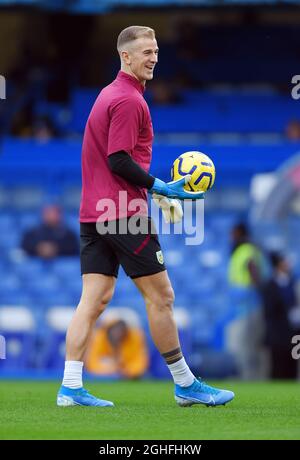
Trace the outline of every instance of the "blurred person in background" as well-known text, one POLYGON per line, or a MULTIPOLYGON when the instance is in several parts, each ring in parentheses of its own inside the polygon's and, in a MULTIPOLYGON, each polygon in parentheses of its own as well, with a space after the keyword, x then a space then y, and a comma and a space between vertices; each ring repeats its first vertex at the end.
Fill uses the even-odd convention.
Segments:
POLYGON ((231 287, 231 302, 234 314, 234 318, 228 328, 228 347, 235 357, 238 373, 241 378, 247 380, 258 379, 264 377, 264 368, 262 352, 263 325, 262 305, 260 292, 263 276, 263 270, 264 258, 260 249, 251 241, 248 229, 245 223, 242 222, 235 225, 232 229, 231 235, 232 241, 232 251, 229 266, 229 283, 231 287))
POLYGON ((152 100, 152 105, 170 105, 179 104, 182 102, 182 98, 180 94, 175 85, 171 83, 161 79, 153 82, 151 86, 152 100))
POLYGON ((79 246, 76 234, 63 222, 62 213, 60 207, 56 205, 46 205, 42 211, 42 223, 26 231, 22 239, 21 246, 24 251, 30 256, 39 257, 43 259, 52 259, 61 256, 71 256, 79 254, 79 246))
POLYGON ((235 225, 232 229, 231 235, 232 243, 232 251, 230 260, 229 275, 229 279, 232 285, 252 287, 258 289, 262 280, 262 254, 259 248, 251 241, 249 231, 245 223, 242 222, 235 225))
POLYGON ((270 254, 270 259, 273 270, 271 277, 263 286, 263 299, 265 322, 265 344, 268 348, 270 356, 270 377, 273 379, 293 379, 297 378, 297 361, 292 358, 291 352, 292 346, 291 342, 293 335, 299 334, 300 330, 298 301, 296 297, 295 280, 292 274, 290 266, 287 259, 281 254, 275 252, 270 254))
POLYGON ((24 109, 17 113, 13 121, 11 131, 12 135, 18 137, 26 139, 26 138, 30 139, 31 138, 41 143, 45 143, 58 136, 59 134, 53 123, 48 115, 33 116, 31 107, 25 106, 24 109))
POLYGON ((300 140, 300 121, 295 119, 296 120, 290 120, 287 125, 285 129, 285 133, 286 137, 289 141, 295 142, 299 142, 300 140))
POLYGON ((95 374, 104 376, 119 375, 124 378, 130 379, 134 379, 142 377, 148 369, 149 360, 147 347, 145 337, 141 328, 129 326, 124 319, 116 319, 105 321, 95 332, 90 344, 85 361, 87 371, 95 374))
POLYGON ((41 143, 46 143, 52 139, 56 137, 58 137, 58 133, 53 123, 50 118, 46 115, 41 115, 41 116, 34 118, 32 128, 32 137, 37 141, 41 143))

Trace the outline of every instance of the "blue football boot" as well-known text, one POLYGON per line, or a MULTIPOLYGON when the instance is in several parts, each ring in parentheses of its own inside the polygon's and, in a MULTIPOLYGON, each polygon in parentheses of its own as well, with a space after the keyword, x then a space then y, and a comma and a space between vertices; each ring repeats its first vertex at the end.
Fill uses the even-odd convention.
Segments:
POLYGON ((83 388, 75 389, 71 389, 62 385, 57 396, 57 406, 76 406, 74 405, 82 406, 87 406, 110 407, 114 407, 113 402, 108 401, 97 398, 90 394, 87 390, 83 388))
POLYGON ((182 387, 178 385, 175 385, 175 399, 179 406, 190 406, 194 404, 204 404, 207 406, 213 406, 224 405, 230 401, 234 398, 234 393, 231 391, 219 389, 210 386, 200 379, 195 379, 192 385, 188 387, 182 387))

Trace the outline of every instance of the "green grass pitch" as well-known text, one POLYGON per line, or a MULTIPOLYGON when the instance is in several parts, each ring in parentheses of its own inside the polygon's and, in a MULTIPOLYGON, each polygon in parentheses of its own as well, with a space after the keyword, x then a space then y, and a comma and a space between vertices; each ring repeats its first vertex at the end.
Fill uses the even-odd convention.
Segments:
POLYGON ((115 408, 96 408, 76 407, 58 408, 55 404, 56 394, 59 384, 54 382, 0 381, 1 422, 0 427, 0 439, 71 439, 124 440, 128 439, 161 440, 258 439, 300 439, 300 387, 298 382, 213 382, 217 385, 233 390, 236 395, 235 400, 224 407, 210 408, 201 405, 184 408, 177 407, 173 398, 173 386, 171 382, 144 381, 140 382, 99 382, 87 383, 86 387, 94 394, 115 401, 115 408))

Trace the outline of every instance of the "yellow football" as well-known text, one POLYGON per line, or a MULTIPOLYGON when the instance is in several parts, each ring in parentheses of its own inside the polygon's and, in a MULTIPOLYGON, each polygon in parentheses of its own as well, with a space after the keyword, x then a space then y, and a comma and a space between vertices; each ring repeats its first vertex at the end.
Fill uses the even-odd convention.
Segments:
POLYGON ((190 182, 184 186, 184 190, 197 192, 201 191, 205 192, 214 186, 215 179, 215 167, 213 161, 208 156, 201 152, 197 151, 190 151, 182 154, 174 161, 171 172, 172 180, 178 180, 188 174, 192 176, 190 182))

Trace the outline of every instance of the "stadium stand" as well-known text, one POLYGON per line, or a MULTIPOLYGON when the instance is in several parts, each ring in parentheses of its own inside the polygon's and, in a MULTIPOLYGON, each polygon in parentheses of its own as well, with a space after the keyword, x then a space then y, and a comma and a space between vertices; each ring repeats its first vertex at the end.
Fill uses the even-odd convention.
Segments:
MULTIPOLYGON (((150 83, 146 93, 150 106, 156 138, 153 151, 152 175, 169 180, 171 166, 175 158, 184 151, 197 150, 205 152, 214 160, 217 173, 214 189, 208 193, 205 203, 205 237, 202 245, 196 247, 184 245, 184 235, 161 235, 160 239, 176 297, 175 307, 182 310, 193 326, 181 327, 183 347, 191 351, 191 359, 196 366, 213 361, 216 351, 226 365, 214 364, 213 368, 220 368, 220 378, 235 371, 224 349, 224 330, 233 313, 227 281, 227 269, 230 252, 229 230, 236 221, 248 218, 252 202, 249 189, 253 175, 276 171, 285 161, 300 151, 300 140, 286 138, 286 128, 291 120, 300 120, 299 103, 292 98, 286 86, 298 65, 299 31, 297 26, 250 25, 218 26, 212 29, 202 24, 194 29, 202 55, 191 57, 177 53, 179 43, 160 43, 159 77, 167 81, 185 71, 184 79, 189 85, 178 85, 178 102, 160 105, 156 103, 150 83)), ((80 165, 81 139, 88 114, 101 88, 81 87, 77 73, 68 84, 67 98, 60 102, 47 97, 48 84, 52 77, 52 69, 47 70, 47 79, 34 85, 31 81, 26 99, 19 99, 13 107, 1 106, 0 120, 7 127, 15 112, 30 101, 33 119, 46 116, 55 128, 55 134, 45 141, 38 138, 9 136, 7 128, 0 146, 0 332, 8 338, 11 368, 5 360, 0 361, 1 372, 17 369, 62 370, 64 332, 53 319, 59 311, 68 314, 77 305, 81 290, 79 259, 75 257, 63 257, 48 262, 25 256, 20 249, 21 236, 25 230, 38 223, 40 211, 45 203, 58 201, 63 207, 67 224, 78 234, 78 212, 81 176, 80 165), (7 317, 16 314, 29 326, 16 330, 8 328, 7 317)), ((252 227, 254 239, 267 249, 281 248, 291 254, 296 275, 300 275, 300 260, 298 252, 300 220, 296 213, 279 222, 258 222, 252 227)), ((132 308, 146 328, 146 314, 142 298, 121 269, 111 306, 132 308)), ((152 376, 166 376, 152 344, 152 376)), ((92 10, 101 3, 107 8, 118 2, 86 2, 76 2, 79 12, 81 7, 92 10)), ((115 75, 120 62, 111 62, 111 75, 115 75)), ((14 92, 15 88, 13 83, 8 90, 14 92)), ((209 378, 214 370, 208 369, 209 378)), ((56 2, 59 9, 63 2, 56 2)))

